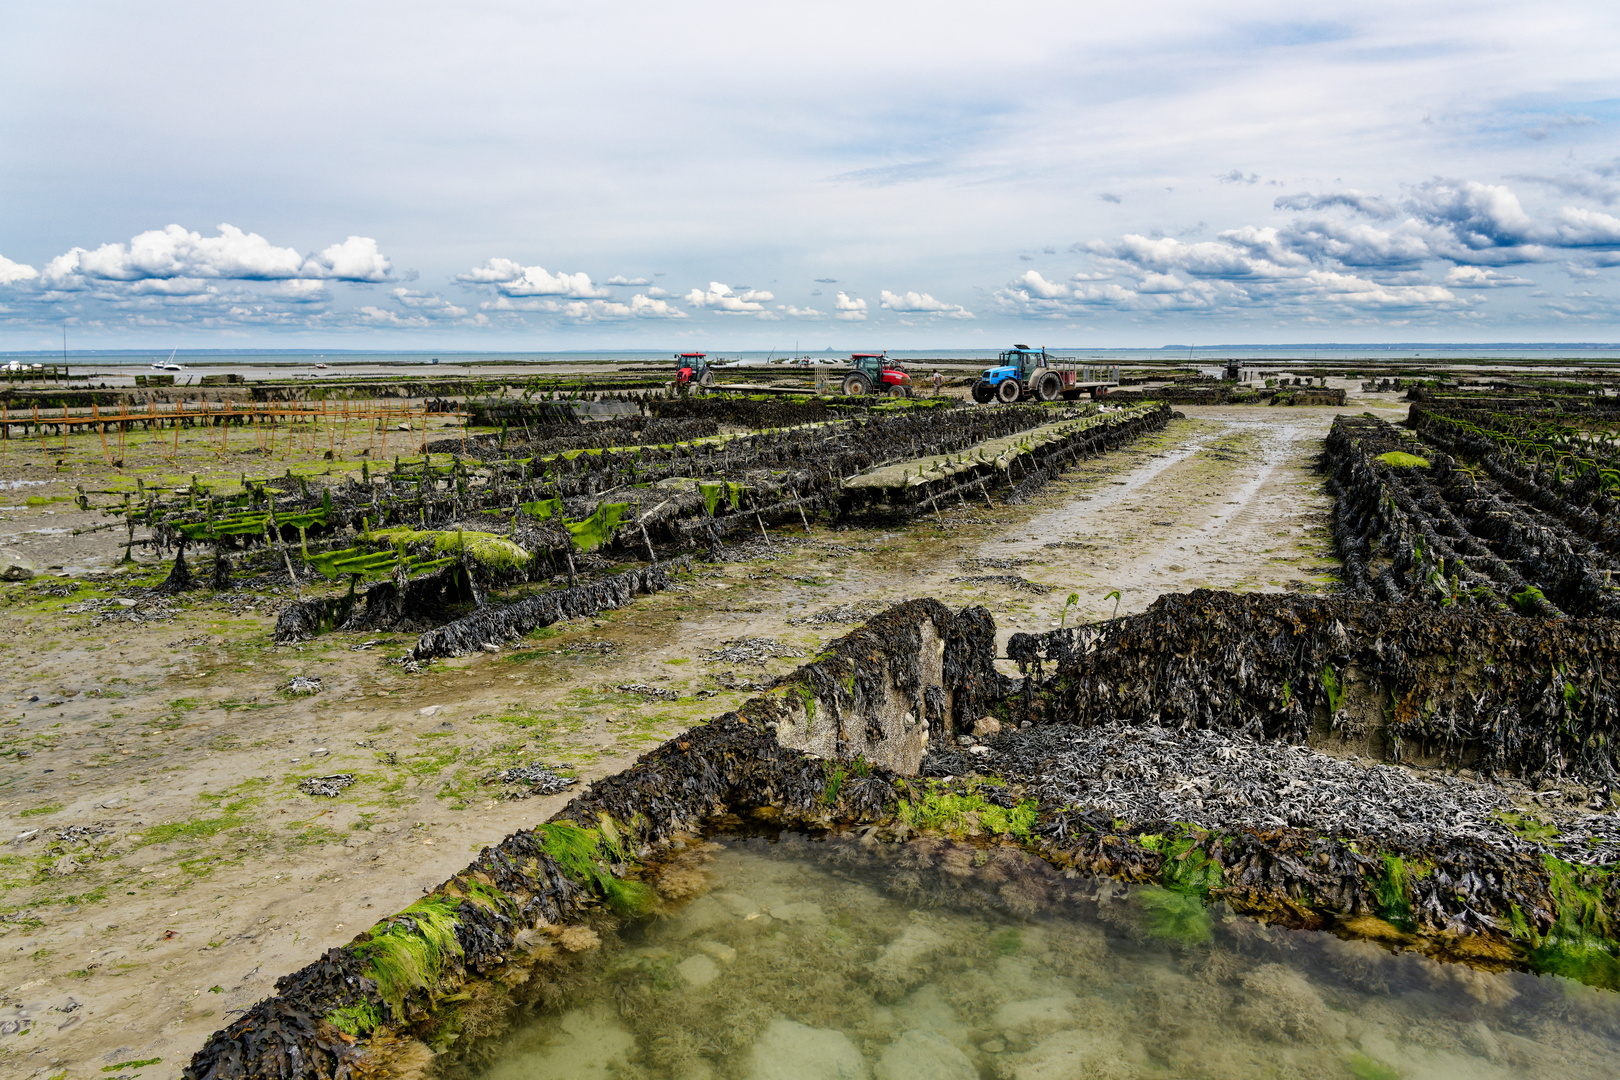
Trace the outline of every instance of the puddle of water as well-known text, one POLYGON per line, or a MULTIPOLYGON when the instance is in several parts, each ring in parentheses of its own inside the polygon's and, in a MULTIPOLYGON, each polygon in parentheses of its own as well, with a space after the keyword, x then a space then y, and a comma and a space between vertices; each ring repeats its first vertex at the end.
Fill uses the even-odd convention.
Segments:
POLYGON ((867 847, 852 839, 813 840, 788 834, 778 840, 720 839, 701 867, 689 863, 672 871, 691 901, 585 956, 587 971, 569 976, 537 970, 525 989, 552 1008, 530 1014, 482 1060, 481 1080, 664 1078, 671 1080, 1066 1080, 1070 1078, 1297 1077, 1428 1080, 1613 1077, 1620 1057, 1620 996, 1550 977, 1484 973, 1321 934, 1274 929, 1148 888, 1069 878, 1013 848, 979 849, 932 839, 867 847))
POLYGON ((16 490, 30 486, 42 486, 52 482, 43 480, 13 479, 15 480, 0 480, 0 490, 16 490))

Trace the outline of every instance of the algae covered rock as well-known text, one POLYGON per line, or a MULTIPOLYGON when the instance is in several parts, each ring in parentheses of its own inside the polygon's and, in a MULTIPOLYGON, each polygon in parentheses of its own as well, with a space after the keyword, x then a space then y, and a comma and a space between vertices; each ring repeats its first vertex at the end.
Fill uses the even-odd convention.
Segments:
POLYGON ((813 1028, 779 1017, 761 1034, 753 1049, 748 1080, 869 1080, 871 1075, 866 1062, 848 1036, 838 1031, 813 1028))
POLYGON ((1325 1003, 1316 988, 1299 973, 1280 964, 1263 964, 1241 978, 1246 1000, 1237 1008, 1237 1018, 1241 1024, 1257 1034, 1278 1039, 1306 1041, 1321 1037, 1329 1026, 1330 1016, 1325 1003))
POLYGON ((8 549, 0 548, 0 580, 9 581, 21 581, 31 579, 36 573, 36 567, 30 560, 18 553, 8 549))
POLYGON ((622 1073, 636 1045, 634 1037, 604 1005, 587 1009, 575 1009, 563 1015, 541 1049, 512 1055, 502 1060, 485 1075, 485 1080, 607 1080, 622 1073))
POLYGON ((1011 1080, 1131 1080, 1141 1075, 1140 1066, 1125 1050, 1116 1037, 1104 1032, 1072 1030, 1055 1034, 1043 1040, 1026 1053, 1003 1058, 997 1073, 1011 1080))
POLYGON ((1009 1035, 1038 1035, 1075 1025, 1073 1009, 1078 999, 1071 993, 1064 993, 1033 999, 1010 1002, 997 1009, 992 1020, 992 1026, 1009 1035))
POLYGON ((675 970, 686 983, 695 988, 703 987, 714 980, 720 973, 719 965, 710 956, 699 953, 688 958, 676 965, 675 970))
POLYGON ((946 1038, 936 1032, 912 1030, 904 1033, 884 1050, 874 1071, 876 1080, 976 1080, 979 1074, 969 1058, 946 1038))

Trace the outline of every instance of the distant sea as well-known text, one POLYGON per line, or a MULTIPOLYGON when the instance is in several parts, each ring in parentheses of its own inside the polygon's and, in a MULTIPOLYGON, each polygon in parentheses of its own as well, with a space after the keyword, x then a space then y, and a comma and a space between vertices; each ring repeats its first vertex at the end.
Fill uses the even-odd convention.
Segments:
MULTIPOLYGON (((1184 360, 1194 364, 1236 359, 1263 362, 1323 360, 1330 362, 1364 360, 1507 361, 1526 360, 1545 363, 1566 360, 1578 363, 1620 359, 1620 343, 1551 343, 1433 344, 1429 343, 1166 346, 1158 348, 1101 349, 1045 344, 1052 352, 1077 359, 1122 364, 1184 360)), ((283 365, 380 366, 439 364, 455 366, 474 364, 574 363, 597 361, 660 361, 670 359, 678 349, 572 351, 486 351, 248 350, 180 349, 174 359, 190 367, 271 367, 283 365)), ((110 368, 128 368, 170 359, 163 350, 70 350, 66 359, 71 366, 102 365, 110 368)), ((998 350, 916 349, 890 351, 888 355, 899 361, 977 361, 994 359, 998 350)), ((729 361, 762 362, 791 355, 826 359, 848 356, 847 350, 830 350, 792 354, 779 350, 717 350, 709 355, 729 361)), ((0 353, 0 357, 50 362, 63 359, 59 350, 0 353)))

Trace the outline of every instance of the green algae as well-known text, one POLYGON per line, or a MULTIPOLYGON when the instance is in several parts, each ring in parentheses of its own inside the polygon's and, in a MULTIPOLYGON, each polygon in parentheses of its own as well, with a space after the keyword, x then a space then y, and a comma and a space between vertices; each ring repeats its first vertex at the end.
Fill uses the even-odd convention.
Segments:
POLYGON ((1402 1073, 1381 1061, 1369 1057, 1363 1054, 1357 1053, 1346 1062, 1346 1067, 1351 1076, 1359 1080, 1402 1080, 1402 1073))
POLYGON ((1566 862, 1548 853, 1542 856, 1556 910, 1552 925, 1544 936, 1530 932, 1534 946, 1530 954, 1530 965, 1537 971, 1564 976, 1588 985, 1611 990, 1620 990, 1620 942, 1616 942, 1614 920, 1604 896, 1612 886, 1613 870, 1566 862))
POLYGON ((1393 451, 1377 456, 1378 461, 1395 468, 1430 468, 1431 464, 1429 460, 1420 456, 1398 451, 1393 451))
POLYGON ((1136 888, 1131 895, 1142 916, 1144 930, 1149 937, 1188 947, 1208 944, 1213 938, 1213 919, 1203 900, 1195 893, 1148 885, 1136 888))
MULTIPOLYGON (((539 826, 535 831, 541 837, 541 846, 567 876, 589 888, 612 910, 622 915, 639 916, 648 914, 656 907, 657 896, 645 883, 618 878, 603 866, 603 861, 616 854, 625 862, 615 827, 612 839, 605 838, 602 831, 564 822, 554 822, 539 826)), ((604 827, 611 827, 611 819, 604 817, 604 827)))
POLYGON ((932 784, 917 802, 901 799, 897 809, 898 816, 908 826, 915 829, 930 829, 954 835, 970 835, 981 832, 996 835, 1010 835, 1029 842, 1038 814, 1038 804, 1033 800, 1025 800, 1009 808, 999 806, 974 793, 956 793, 932 784))
POLYGON ((366 960, 364 972, 376 982, 379 995, 396 1018, 407 1016, 406 1003, 413 993, 423 991, 433 999, 448 958, 462 956, 462 949, 455 935, 457 901, 441 893, 421 899, 398 914, 375 925, 368 933, 368 939, 348 947, 366 960))
POLYGON ((1402 931, 1411 932, 1416 929, 1410 899, 1410 872, 1403 859, 1392 854, 1384 854, 1382 858, 1384 870, 1375 882, 1372 890, 1377 906, 1378 916, 1402 931))

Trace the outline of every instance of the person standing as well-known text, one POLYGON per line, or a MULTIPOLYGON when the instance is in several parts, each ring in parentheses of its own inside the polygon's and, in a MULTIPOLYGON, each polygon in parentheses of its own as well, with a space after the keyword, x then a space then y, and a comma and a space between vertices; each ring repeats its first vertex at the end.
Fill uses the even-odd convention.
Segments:
POLYGON ((933 373, 932 379, 934 394, 936 397, 940 395, 943 383, 943 379, 940 371, 936 368, 933 373))

